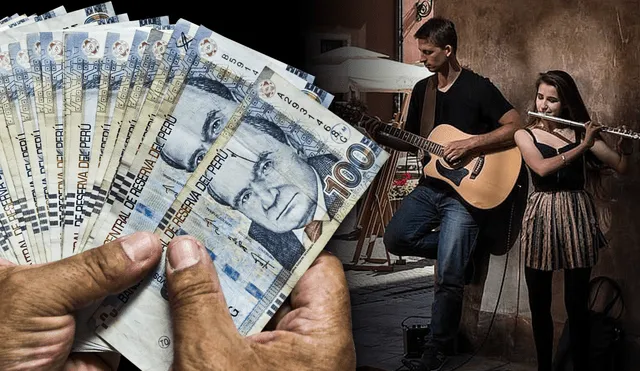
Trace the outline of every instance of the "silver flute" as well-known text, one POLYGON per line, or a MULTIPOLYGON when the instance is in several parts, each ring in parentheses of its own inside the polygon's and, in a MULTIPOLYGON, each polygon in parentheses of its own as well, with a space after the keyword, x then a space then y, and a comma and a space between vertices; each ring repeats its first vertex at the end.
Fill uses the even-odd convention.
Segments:
MULTIPOLYGON (((581 127, 585 127, 585 123, 578 122, 547 115, 535 112, 529 111, 528 115, 540 118, 547 120, 569 125, 581 127)), ((633 139, 640 139, 640 133, 627 129, 602 126, 601 131, 619 135, 633 139)))

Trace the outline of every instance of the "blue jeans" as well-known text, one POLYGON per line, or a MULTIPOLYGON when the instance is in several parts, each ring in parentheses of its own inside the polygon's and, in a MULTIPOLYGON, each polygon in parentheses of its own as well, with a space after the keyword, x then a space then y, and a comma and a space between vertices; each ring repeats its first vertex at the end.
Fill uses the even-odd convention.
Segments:
POLYGON ((475 247, 479 232, 478 223, 461 202, 450 191, 419 185, 406 197, 386 228, 383 240, 387 250, 396 255, 433 258, 437 255, 437 275, 428 342, 447 354, 453 351, 462 312, 463 293, 465 282, 465 272, 475 247), (432 230, 439 225, 440 231, 432 230))

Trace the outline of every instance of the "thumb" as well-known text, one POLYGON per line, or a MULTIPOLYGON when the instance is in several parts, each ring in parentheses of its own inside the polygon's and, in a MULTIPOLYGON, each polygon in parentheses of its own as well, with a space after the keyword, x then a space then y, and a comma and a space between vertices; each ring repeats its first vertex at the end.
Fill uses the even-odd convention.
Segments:
POLYGON ((39 303, 47 303, 46 306, 35 305, 45 315, 55 316, 67 314, 83 308, 92 303, 109 295, 116 294, 139 282, 159 262, 162 251, 161 244, 157 236, 147 232, 141 232, 123 237, 101 246, 61 260, 40 266, 21 270, 15 273, 15 278, 21 280, 32 298, 37 299, 39 303))
POLYGON ((9 267, 16 266, 16 264, 9 260, 2 258, 0 258, 0 267, 9 267))
MULTIPOLYGON (((188 351, 197 349, 192 345, 201 343, 205 339, 219 339, 213 344, 209 344, 208 353, 213 354, 222 354, 232 344, 241 339, 231 317, 213 262, 206 249, 198 240, 190 236, 180 236, 175 238, 168 244, 167 253, 166 275, 173 329, 176 347, 176 360, 179 364, 181 358, 189 359, 188 351)), ((191 357, 199 357, 196 353, 191 357)))

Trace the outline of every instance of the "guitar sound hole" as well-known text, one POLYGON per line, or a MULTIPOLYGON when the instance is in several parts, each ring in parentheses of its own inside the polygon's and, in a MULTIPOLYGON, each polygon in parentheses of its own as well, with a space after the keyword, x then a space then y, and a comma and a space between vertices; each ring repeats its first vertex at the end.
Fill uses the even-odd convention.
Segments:
POLYGON ((466 166, 468 162, 467 160, 463 159, 459 159, 455 161, 451 162, 443 158, 444 159, 442 159, 447 166, 454 170, 457 170, 466 166))

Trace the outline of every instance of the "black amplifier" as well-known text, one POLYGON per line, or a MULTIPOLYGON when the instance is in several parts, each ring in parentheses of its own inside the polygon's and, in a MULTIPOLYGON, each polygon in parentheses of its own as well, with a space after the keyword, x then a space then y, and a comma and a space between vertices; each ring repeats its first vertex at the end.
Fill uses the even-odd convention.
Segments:
POLYGON ((429 330, 428 326, 418 325, 413 325, 410 327, 403 327, 403 334, 404 356, 406 358, 420 358, 424 350, 424 347, 429 330))

